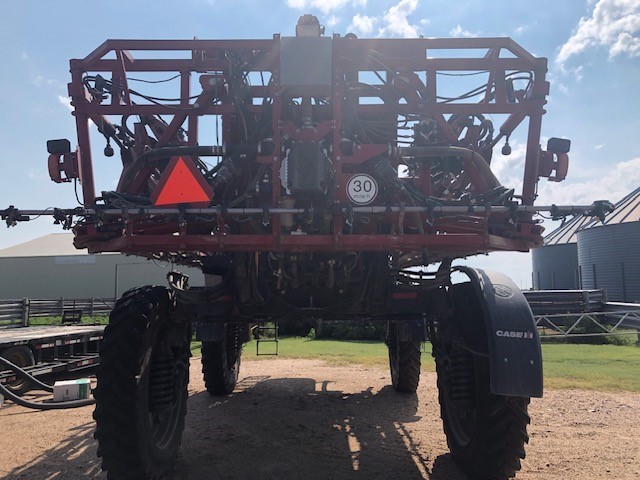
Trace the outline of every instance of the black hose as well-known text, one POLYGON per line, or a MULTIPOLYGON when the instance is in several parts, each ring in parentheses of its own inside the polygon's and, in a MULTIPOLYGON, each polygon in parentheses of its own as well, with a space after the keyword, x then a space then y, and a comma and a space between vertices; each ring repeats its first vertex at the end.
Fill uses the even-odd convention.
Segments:
POLYGON ((94 398, 62 402, 49 403, 41 402, 31 402, 20 397, 12 392, 4 385, 0 383, 0 392, 2 392, 4 396, 19 405, 29 408, 41 410, 68 409, 82 407, 94 404, 95 402, 94 398))
POLYGON ((236 154, 251 156, 258 154, 258 145, 238 145, 226 147, 224 146, 212 145, 214 146, 176 146, 162 147, 149 150, 138 156, 134 162, 123 170, 117 191, 126 192, 140 170, 149 163, 159 159, 182 155, 187 156, 222 156, 236 154))
POLYGON ((0 356, 0 362, 10 369, 15 373, 22 377, 28 379, 32 383, 44 390, 48 392, 53 392, 53 386, 47 384, 42 382, 27 372, 17 365, 13 363, 4 357, 0 356))
MULTIPOLYGON (((93 398, 86 399, 52 403, 42 402, 32 402, 24 399, 10 391, 4 384, 0 383, 0 392, 7 398, 19 405, 29 408, 41 410, 66 409, 75 408, 91 405, 96 402, 93 398)), ((6 359, 0 356, 0 363, 2 363, 19 375, 34 383, 41 388, 49 392, 53 392, 53 387, 40 381, 18 366, 6 359)))
POLYGON ((489 165, 482 155, 470 149, 461 147, 449 146, 418 146, 416 147, 397 147, 394 152, 400 157, 435 157, 456 156, 468 160, 476 166, 487 182, 489 189, 493 189, 499 187, 500 183, 491 170, 489 165))

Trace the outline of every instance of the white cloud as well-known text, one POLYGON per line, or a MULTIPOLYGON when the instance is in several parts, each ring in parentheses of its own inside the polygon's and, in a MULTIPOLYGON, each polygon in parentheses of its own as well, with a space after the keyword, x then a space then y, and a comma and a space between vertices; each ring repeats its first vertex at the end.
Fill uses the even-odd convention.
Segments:
MULTIPOLYGON (((539 182, 537 205, 548 205, 552 204, 563 205, 591 204, 596 200, 605 199, 615 203, 640 185, 640 157, 636 157, 629 160, 620 162, 612 166, 606 166, 590 171, 582 170, 582 180, 572 181, 572 163, 569 167, 569 173, 566 180, 560 183, 547 181, 544 177, 539 182)), ((510 143, 513 152, 508 156, 503 156, 498 147, 494 152, 491 168, 501 184, 508 188, 516 188, 516 193, 520 193, 517 186, 521 184, 524 172, 526 149, 526 144, 512 139, 510 143)), ((600 144, 593 147, 597 150, 604 148, 605 144, 600 144)), ((574 162, 573 171, 577 172, 574 162)))
MULTIPOLYGON (((535 202, 540 205, 554 203, 559 205, 566 204, 590 204, 596 200, 605 199, 615 203, 640 185, 640 156, 629 160, 620 162, 612 168, 608 167, 600 172, 595 172, 589 175, 590 180, 572 183, 568 180, 559 184, 541 181, 539 191, 539 199, 535 202)), ((568 179, 571 175, 571 165, 570 167, 568 179)))
POLYGON ((584 69, 582 65, 581 65, 571 70, 571 72, 577 82, 581 82, 584 76, 583 71, 584 69))
POLYGON ((390 7, 383 17, 384 26, 378 32, 378 37, 402 37, 409 38, 418 36, 418 32, 415 26, 410 24, 407 17, 413 13, 417 8, 418 4, 418 0, 400 0, 399 4, 390 7))
POLYGON ((73 111, 73 107, 71 104, 71 98, 60 95, 57 95, 58 102, 67 108, 68 110, 73 111))
POLYGON ((291 8, 301 10, 313 8, 318 10, 324 13, 328 13, 344 7, 349 4, 353 5, 355 7, 362 7, 366 6, 367 0, 287 0, 287 5, 291 8))
POLYGON ((331 15, 328 19, 326 23, 326 26, 330 28, 332 28, 339 24, 341 20, 340 18, 334 15, 331 15))
POLYGON ((347 31, 352 31, 357 34, 365 36, 370 35, 373 31, 374 27, 378 20, 376 18, 362 15, 356 14, 353 18, 351 23, 347 29, 347 31))
POLYGON ((42 87, 51 86, 55 88, 64 88, 64 85, 55 79, 48 79, 41 75, 32 75, 31 79, 33 84, 38 87, 42 87))
POLYGON ((451 30, 450 30, 449 34, 453 37, 477 37, 479 33, 469 31, 462 28, 462 27, 459 23, 456 27, 451 30))
POLYGON ((512 151, 508 157, 501 154, 501 148, 494 149, 494 156, 491 163, 491 168, 501 184, 508 188, 515 188, 523 179, 526 150, 526 144, 520 142, 516 140, 511 140, 510 144, 512 151))
POLYGON ((514 29, 514 33, 515 35, 519 35, 528 30, 530 26, 526 25, 522 25, 514 29))
POLYGON ((32 81, 34 85, 40 87, 46 85, 47 83, 46 79, 42 76, 41 75, 37 75, 32 77, 32 81))
POLYGON ((627 55, 631 57, 640 56, 640 2, 636 0, 599 0, 593 10, 591 17, 582 17, 579 22, 576 31, 565 44, 561 46, 555 60, 556 64, 562 67, 569 58, 580 53, 592 47, 602 46, 608 49, 609 57, 611 59, 617 56, 627 55))
POLYGON ((49 179, 49 176, 44 172, 47 172, 43 169, 41 169, 29 168, 27 172, 27 177, 32 180, 44 180, 49 179))

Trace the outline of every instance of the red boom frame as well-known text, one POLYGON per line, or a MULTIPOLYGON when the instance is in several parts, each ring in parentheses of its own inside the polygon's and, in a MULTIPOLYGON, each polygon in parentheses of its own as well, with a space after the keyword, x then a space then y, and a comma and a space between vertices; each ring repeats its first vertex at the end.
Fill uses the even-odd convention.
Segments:
MULTIPOLYGON (((173 117, 166 127, 156 133, 155 148, 173 144, 180 129, 187 130, 184 145, 197 145, 199 123, 202 116, 219 115, 222 121, 222 143, 231 146, 238 140, 232 125, 238 109, 230 99, 212 102, 229 69, 224 52, 235 51, 254 58, 249 71, 270 73, 270 84, 249 87, 252 99, 272 98, 273 154, 258 154, 255 160, 271 169, 271 178, 280 179, 282 135, 298 141, 314 142, 332 134, 336 190, 332 234, 284 235, 280 227, 281 188, 273 188, 269 215, 271 231, 263 234, 230 234, 224 230, 225 212, 215 205, 201 213, 214 213, 218 233, 202 232, 188 210, 174 209, 109 212, 86 219, 75 227, 76 247, 88 247, 91 252, 114 251, 151 256, 164 252, 193 254, 221 251, 409 251, 427 249, 431 259, 462 256, 497 250, 525 251, 541 243, 541 229, 528 213, 510 214, 485 208, 452 214, 421 210, 420 216, 429 226, 423 233, 345 234, 343 227, 350 210, 345 188, 354 166, 391 149, 388 144, 359 144, 348 154, 341 154, 341 135, 345 94, 360 98, 355 108, 359 114, 397 115, 404 113, 429 115, 454 146, 462 143, 447 120, 447 115, 509 115, 499 127, 492 148, 528 118, 528 136, 520 205, 533 205, 538 178, 551 175, 553 155, 540 150, 541 121, 549 85, 545 79, 547 59, 534 57, 510 38, 460 39, 360 39, 336 36, 332 38, 332 79, 328 105, 319 107, 325 118, 313 129, 302 129, 283 115, 280 63, 282 40, 279 35, 267 40, 108 40, 84 59, 70 61, 72 79, 69 90, 76 119, 79 148, 76 152, 85 208, 100 210, 94 186, 89 129, 91 120, 104 132, 110 116, 141 116, 162 115, 173 117), (174 73, 180 77, 179 101, 156 101, 140 104, 133 102, 127 75, 139 72, 174 73), (404 81, 412 85, 403 98, 376 103, 366 99, 380 95, 367 86, 346 88, 345 78, 378 71, 404 75, 404 81), (488 76, 487 86, 480 99, 441 100, 441 74, 481 73, 488 76), (106 72, 120 86, 107 101, 88 94, 85 75, 106 72), (528 72, 532 81, 526 92, 512 92, 506 77, 510 72, 528 72), (154 52, 179 52, 183 59, 162 59, 154 52), (190 75, 201 72, 196 91, 190 75), (470 51, 478 54, 473 58, 460 58, 470 51), (135 58, 133 52, 146 54, 146 58, 135 58), (422 97, 411 93, 417 89, 424 91, 422 97), (117 227, 104 230, 111 223, 117 227), (449 58, 438 58, 449 52, 449 58)), ((121 180, 118 191, 133 195, 140 193, 154 167, 150 164, 126 181, 121 180)), ((404 206, 377 213, 397 223, 403 222, 404 206)), ((418 180, 424 192, 432 191, 428 174, 418 180)), ((465 167, 473 182, 475 168, 471 162, 465 167)), ((248 108, 258 112, 261 106, 257 100, 248 108)), ((131 168, 132 160, 123 159, 123 169, 131 168)), ((67 169, 67 176, 74 177, 73 169, 67 169)), ((475 181, 483 181, 476 170, 475 181)), ((137 138, 147 133, 136 131, 137 138)))

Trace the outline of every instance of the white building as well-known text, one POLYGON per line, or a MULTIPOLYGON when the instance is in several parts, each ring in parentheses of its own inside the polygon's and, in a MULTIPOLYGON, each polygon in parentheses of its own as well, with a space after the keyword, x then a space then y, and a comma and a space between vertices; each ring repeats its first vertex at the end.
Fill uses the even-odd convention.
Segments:
MULTIPOLYGON (((86 250, 77 250, 73 245, 73 235, 69 233, 59 233, 44 236, 15 246, 0 250, 0 298, 5 299, 29 298, 40 299, 75 298, 118 298, 127 290, 136 286, 153 284, 158 285, 167 285, 166 274, 173 268, 172 264, 147 260, 143 258, 114 253, 88 254, 86 250)), ((191 286, 204 285, 204 276, 199 270, 185 267, 174 267, 189 276, 191 286)))

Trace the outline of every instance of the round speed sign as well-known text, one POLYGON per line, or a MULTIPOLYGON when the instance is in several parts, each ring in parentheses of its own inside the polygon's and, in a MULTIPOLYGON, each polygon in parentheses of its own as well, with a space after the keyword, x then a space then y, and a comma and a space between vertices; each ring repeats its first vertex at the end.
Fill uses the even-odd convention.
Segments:
POLYGON ((346 187, 348 196, 351 201, 359 205, 366 205, 373 201, 377 195, 378 191, 378 186, 376 180, 368 174, 357 174, 350 179, 346 187))

